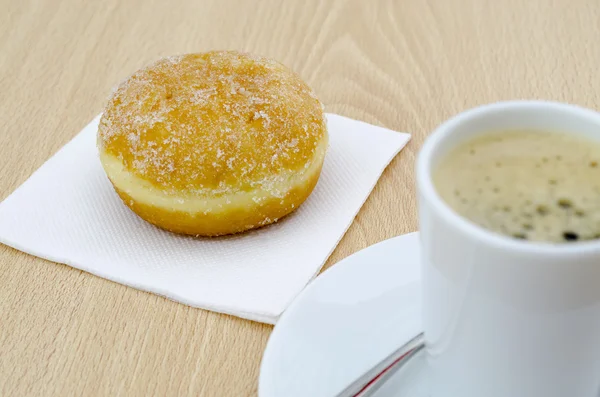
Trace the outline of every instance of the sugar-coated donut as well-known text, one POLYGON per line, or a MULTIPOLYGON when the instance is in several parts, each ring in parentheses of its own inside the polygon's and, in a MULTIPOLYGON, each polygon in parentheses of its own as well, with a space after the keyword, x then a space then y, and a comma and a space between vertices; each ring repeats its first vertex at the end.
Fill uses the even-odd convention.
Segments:
POLYGON ((240 232, 272 223, 298 208, 310 194, 318 181, 328 143, 328 137, 323 107, 310 88, 300 77, 280 63, 262 57, 230 51, 219 51, 164 58, 137 72, 117 87, 109 100, 99 124, 98 145, 101 162, 116 191, 127 206, 146 221, 173 232, 205 236, 215 236, 240 232))

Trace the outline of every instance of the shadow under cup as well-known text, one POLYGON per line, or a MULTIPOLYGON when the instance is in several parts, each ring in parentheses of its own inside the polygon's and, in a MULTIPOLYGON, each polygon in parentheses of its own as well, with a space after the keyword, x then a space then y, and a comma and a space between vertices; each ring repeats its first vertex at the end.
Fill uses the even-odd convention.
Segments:
POLYGON ((476 136, 491 132, 515 130, 536 130, 577 134, 600 142, 600 113, 566 104, 535 101, 512 101, 483 106, 460 114, 441 125, 425 142, 417 162, 417 186, 423 266, 423 317, 426 347, 432 382, 432 397, 598 397, 600 388, 600 240, 565 244, 554 244, 522 241, 483 229, 454 212, 437 194, 432 179, 432 173, 441 158, 454 148, 476 136))

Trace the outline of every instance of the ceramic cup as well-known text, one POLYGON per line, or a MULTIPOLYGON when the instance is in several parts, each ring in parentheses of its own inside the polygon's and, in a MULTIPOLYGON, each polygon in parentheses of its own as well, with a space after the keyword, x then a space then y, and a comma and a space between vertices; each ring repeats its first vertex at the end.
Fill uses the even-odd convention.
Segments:
POLYGON ((523 241, 500 235, 480 227, 455 213, 439 196, 432 181, 432 173, 438 162, 448 151, 472 137, 492 132, 519 129, 553 131, 581 135, 600 141, 600 113, 566 104, 535 101, 511 101, 482 106, 458 115, 441 125, 425 142, 417 162, 417 175, 420 233, 423 262, 423 315, 426 349, 432 384, 432 397, 598 397, 600 392, 600 240, 567 244, 550 244, 523 241))

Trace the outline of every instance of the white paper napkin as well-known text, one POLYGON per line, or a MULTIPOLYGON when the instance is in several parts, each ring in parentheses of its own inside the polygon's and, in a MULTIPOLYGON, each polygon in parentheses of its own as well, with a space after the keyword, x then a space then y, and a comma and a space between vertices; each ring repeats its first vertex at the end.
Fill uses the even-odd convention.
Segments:
POLYGON ((243 234, 217 238, 195 238, 175 235, 151 226, 139 218, 124 205, 113 190, 98 160, 95 139, 99 117, 90 122, 75 138, 63 147, 0 205, 0 242, 32 255, 68 265, 129 286, 161 295, 188 305, 230 314, 257 321, 273 323, 290 302, 317 273, 342 237, 387 165, 409 140, 411 136, 332 114, 327 114, 330 144, 319 183, 307 201, 294 213, 276 224, 243 234))

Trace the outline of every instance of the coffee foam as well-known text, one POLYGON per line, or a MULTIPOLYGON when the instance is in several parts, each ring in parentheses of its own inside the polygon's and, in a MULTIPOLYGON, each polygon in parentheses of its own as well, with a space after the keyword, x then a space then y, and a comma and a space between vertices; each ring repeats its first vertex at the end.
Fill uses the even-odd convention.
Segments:
POLYGON ((487 229, 516 238, 538 241, 565 242, 600 238, 600 143, 572 135, 535 131, 509 131, 498 133, 491 133, 471 140, 450 152, 438 165, 434 173, 434 183, 439 194, 456 212, 487 229))

